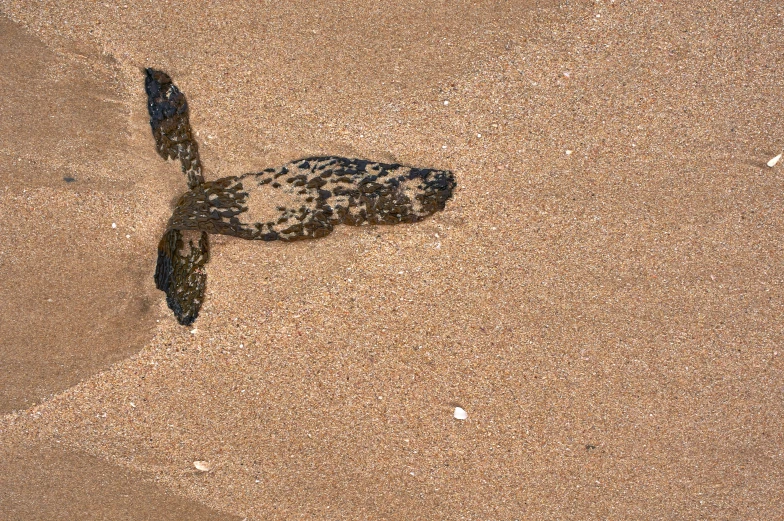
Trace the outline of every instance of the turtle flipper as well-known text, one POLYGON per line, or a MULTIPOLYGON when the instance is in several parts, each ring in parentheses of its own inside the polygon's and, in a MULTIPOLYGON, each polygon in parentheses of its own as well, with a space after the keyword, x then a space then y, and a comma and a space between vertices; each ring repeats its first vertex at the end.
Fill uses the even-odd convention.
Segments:
POLYGON ((163 236, 158 247, 158 257, 155 275, 156 288, 165 292, 168 306, 174 313, 179 323, 183 325, 189 325, 195 321, 198 315, 204 296, 206 285, 206 274, 204 267, 209 259, 209 235, 205 232, 201 232, 198 244, 194 244, 193 240, 189 240, 187 245, 183 239, 183 232, 176 229, 170 229, 163 236))

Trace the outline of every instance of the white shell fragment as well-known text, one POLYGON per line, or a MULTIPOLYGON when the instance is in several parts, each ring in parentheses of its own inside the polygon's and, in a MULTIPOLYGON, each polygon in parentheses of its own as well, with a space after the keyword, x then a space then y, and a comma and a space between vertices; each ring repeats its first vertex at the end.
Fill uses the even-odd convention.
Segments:
POLYGON ((207 472, 211 470, 211 468, 208 463, 209 462, 203 461, 194 461, 193 463, 195 468, 200 471, 205 472, 207 472))
POLYGON ((454 411, 454 418, 460 420, 466 420, 468 416, 467 412, 462 408, 460 407, 456 407, 454 411))
POLYGON ((767 162, 767 166, 771 168, 775 166, 779 161, 782 157, 782 154, 779 154, 771 159, 767 162))

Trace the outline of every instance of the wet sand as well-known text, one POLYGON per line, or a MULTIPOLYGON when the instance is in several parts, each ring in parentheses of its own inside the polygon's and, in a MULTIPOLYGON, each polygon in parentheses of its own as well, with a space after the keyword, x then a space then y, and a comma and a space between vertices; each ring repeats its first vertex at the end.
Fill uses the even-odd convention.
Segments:
POLYGON ((144 216, 151 189, 143 182, 150 172, 129 176, 129 172, 144 171, 142 158, 129 155, 128 109, 123 108, 117 84, 117 66, 112 59, 97 52, 90 63, 74 55, 59 55, 6 18, 0 21, 0 37, 4 52, 0 85, 2 101, 0 172, 3 217, 0 290, 4 297, 0 302, 0 324, 4 339, 0 351, 4 366, 0 384, 0 412, 25 409, 139 351, 152 338, 155 322, 152 310, 158 299, 144 264, 155 254, 146 247, 144 216))
POLYGON ((3 66, 0 154, 3 221, 0 404, 0 444, 4 457, 0 516, 35 515, 37 504, 19 485, 27 482, 50 494, 38 517, 79 516, 54 509, 59 497, 76 497, 93 518, 146 519, 120 492, 134 482, 131 495, 203 514, 253 519, 520 519, 667 518, 775 519, 784 515, 782 327, 784 165, 764 166, 783 147, 782 64, 784 12, 775 2, 715 2, 706 7, 609 2, 399 3, 393 8, 368 2, 268 5, 242 2, 220 7, 129 2, 115 6, 78 2, 1 3, 0 41, 10 58, 3 66), (152 281, 156 247, 176 198, 187 186, 177 164, 157 157, 148 123, 141 67, 165 69, 188 98, 207 179, 256 171, 309 155, 334 154, 454 170, 459 188, 446 210, 414 225, 341 229, 321 240, 284 244, 213 237, 206 303, 193 327, 179 327, 152 281), (102 507, 90 502, 91 481, 107 475, 102 507), (64 476, 47 485, 32 469, 49 465, 64 476), (456 405, 469 413, 465 422, 452 418, 456 405))
POLYGON ((151 482, 141 473, 109 463, 100 458, 61 448, 54 444, 48 445, 26 444, 4 444, 0 448, 0 490, 4 491, 0 499, 0 511, 6 520, 49 520, 53 519, 86 520, 237 521, 243 518, 220 513, 206 507, 197 502, 177 497, 151 482))

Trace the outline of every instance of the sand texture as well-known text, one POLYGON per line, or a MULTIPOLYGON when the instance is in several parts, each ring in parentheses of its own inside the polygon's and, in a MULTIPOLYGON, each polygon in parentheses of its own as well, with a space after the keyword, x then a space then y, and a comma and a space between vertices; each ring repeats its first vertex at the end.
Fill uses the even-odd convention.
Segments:
POLYGON ((784 519, 784 239, 784 164, 765 166, 784 146, 784 7, 780 2, 526 1, 276 2, 0 1, 0 213, 0 414, 0 519, 713 519, 784 519), (149 125, 144 88, 144 67, 166 71, 187 97, 206 181, 260 171, 303 157, 333 155, 453 171, 458 187, 444 210, 412 224, 336 228, 328 237, 286 244, 212 235, 205 300, 195 324, 180 327, 153 281, 158 241, 187 182, 177 163, 158 157, 149 125), (454 419, 455 406, 466 410, 466 420, 454 419))

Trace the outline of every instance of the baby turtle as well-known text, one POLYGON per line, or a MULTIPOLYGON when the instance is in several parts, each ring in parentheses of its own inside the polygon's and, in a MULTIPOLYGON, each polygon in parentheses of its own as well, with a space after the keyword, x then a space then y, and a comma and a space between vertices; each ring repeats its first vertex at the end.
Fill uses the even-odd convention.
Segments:
POLYGON ((352 225, 414 223, 444 208, 456 185, 453 172, 333 156, 308 157, 260 172, 205 181, 197 145, 190 127, 187 100, 165 72, 147 68, 145 82, 150 122, 158 153, 165 159, 179 159, 190 189, 179 198, 159 245, 155 279, 157 288, 166 293, 167 302, 180 324, 189 325, 197 318, 203 300, 206 283, 205 266, 209 259, 209 234, 223 234, 247 239, 291 241, 324 237, 338 224, 352 225))

